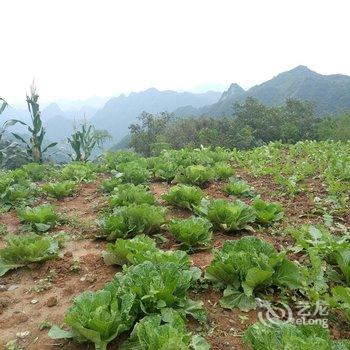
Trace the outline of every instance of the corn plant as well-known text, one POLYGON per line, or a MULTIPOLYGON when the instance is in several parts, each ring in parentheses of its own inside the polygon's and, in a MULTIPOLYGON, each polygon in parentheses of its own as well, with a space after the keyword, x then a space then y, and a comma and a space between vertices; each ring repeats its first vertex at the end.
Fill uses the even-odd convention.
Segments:
POLYGON ((0 110, 0 114, 4 111, 8 104, 4 99, 0 97, 0 103, 1 101, 0 110))
MULTIPOLYGON (((0 115, 1 115, 3 111, 4 111, 7 106, 7 102, 3 99, 0 96, 0 103, 1 101, 0 110, 0 115)), ((5 129, 1 128, 0 131, 0 142, 5 131, 5 129)), ((1 161, 3 157, 3 154, 0 150, 0 161, 1 161)))
POLYGON ((21 136, 16 133, 12 133, 15 138, 22 142, 25 146, 27 157, 34 162, 39 163, 43 163, 43 154, 48 151, 48 149, 53 147, 57 145, 57 142, 51 143, 44 148, 43 147, 44 142, 45 130, 42 123, 41 116, 40 107, 38 101, 39 97, 33 84, 31 87, 31 94, 26 96, 26 100, 28 107, 29 112, 31 117, 32 125, 28 125, 28 124, 22 121, 17 119, 13 119, 6 121, 5 126, 6 127, 12 126, 18 123, 26 126, 30 134, 30 138, 28 142, 21 136))
POLYGON ((97 130, 91 125, 83 124, 81 125, 81 130, 77 130, 72 134, 70 138, 68 136, 67 140, 72 148, 74 153, 69 155, 72 160, 75 161, 85 162, 88 161, 95 147, 101 147, 105 140, 111 138, 107 131, 97 130))

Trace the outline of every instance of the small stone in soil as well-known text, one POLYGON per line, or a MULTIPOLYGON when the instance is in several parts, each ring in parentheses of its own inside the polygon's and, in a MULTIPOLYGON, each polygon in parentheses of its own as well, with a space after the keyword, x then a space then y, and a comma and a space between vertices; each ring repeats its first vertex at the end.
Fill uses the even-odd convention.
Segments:
POLYGON ((21 311, 14 311, 11 318, 12 318, 14 324, 19 324, 27 322, 29 318, 26 314, 21 311))
POLYGON ((48 299, 46 303, 46 304, 48 307, 52 307, 56 305, 57 305, 58 301, 56 297, 53 296, 49 298, 48 299))
POLYGON ((5 285, 0 285, 0 291, 6 291, 7 289, 5 285))
POLYGON ((26 331, 22 332, 18 332, 16 335, 16 337, 23 339, 29 335, 30 333, 29 331, 26 331))
POLYGON ((9 285, 8 291, 12 291, 20 287, 18 286, 20 285, 11 285, 10 287, 9 285))
POLYGON ((64 255, 64 257, 70 258, 73 257, 73 253, 71 251, 67 251, 64 255))

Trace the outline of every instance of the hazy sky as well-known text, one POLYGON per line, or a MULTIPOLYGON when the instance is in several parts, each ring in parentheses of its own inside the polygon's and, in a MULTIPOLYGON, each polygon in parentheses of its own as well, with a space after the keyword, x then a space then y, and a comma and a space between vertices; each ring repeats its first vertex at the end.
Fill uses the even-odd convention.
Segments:
POLYGON ((34 76, 43 102, 62 98, 77 99, 93 96, 110 96, 125 91, 139 91, 152 86, 162 89, 187 90, 203 84, 212 83, 227 85, 234 81, 246 88, 268 79, 280 72, 302 63, 323 74, 341 73, 350 75, 349 21, 350 1, 294 0, 145 0, 67 0, 0 0, 0 95, 12 103, 22 101, 34 76))

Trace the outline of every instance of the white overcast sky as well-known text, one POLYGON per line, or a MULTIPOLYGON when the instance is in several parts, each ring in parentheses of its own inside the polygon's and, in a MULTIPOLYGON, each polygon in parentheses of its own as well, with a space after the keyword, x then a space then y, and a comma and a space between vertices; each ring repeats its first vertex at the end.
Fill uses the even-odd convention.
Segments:
POLYGON ((162 89, 184 90, 208 83, 228 85, 234 81, 246 88, 262 82, 281 72, 302 64, 324 74, 341 73, 350 75, 349 15, 350 11, 350 1, 334 0, 330 1, 316 0, 161 0, 0 0, 0 96, 13 103, 22 101, 34 76, 43 102, 62 98, 73 99, 82 99, 94 96, 111 96, 121 92, 138 91, 151 87, 162 89))

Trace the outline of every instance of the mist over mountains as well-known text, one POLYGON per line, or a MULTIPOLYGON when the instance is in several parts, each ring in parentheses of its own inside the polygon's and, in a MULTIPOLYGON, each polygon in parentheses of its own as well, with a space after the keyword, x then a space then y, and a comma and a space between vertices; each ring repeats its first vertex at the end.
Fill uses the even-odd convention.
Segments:
MULTIPOLYGON (((234 82, 224 93, 212 91, 198 93, 192 92, 160 91, 154 88, 139 92, 132 92, 127 96, 123 94, 118 97, 111 98, 104 103, 103 98, 93 98, 89 101, 66 101, 62 100, 51 104, 42 109, 42 119, 46 129, 48 139, 55 140, 63 140, 73 132, 74 125, 86 120, 98 129, 106 129, 112 135, 113 139, 110 145, 118 142, 128 134, 128 126, 136 121, 141 112, 158 113, 164 111, 174 112, 177 117, 199 116, 203 115, 212 117, 229 116, 233 114, 233 104, 244 100, 248 97, 253 97, 268 105, 273 106, 281 104, 289 97, 314 102, 316 113, 321 116, 327 114, 337 114, 350 110, 350 77, 338 74, 324 75, 315 72, 304 66, 299 66, 291 70, 280 74, 270 80, 246 90, 234 82), (91 102, 91 105, 85 104, 91 102)), ((3 124, 7 119, 14 118, 28 122, 30 117, 27 111, 23 109, 16 109, 10 106, 0 117, 0 123, 3 124)), ((21 132, 25 132, 25 127, 17 125, 11 129, 21 132)))
POLYGON ((142 111, 146 111, 150 113, 156 113, 164 111, 172 112, 181 106, 191 105, 195 108, 199 108, 209 104, 215 103, 220 97, 220 93, 211 91, 197 94, 186 92, 164 91, 160 91, 154 88, 151 88, 145 91, 137 93, 132 93, 128 96, 122 95, 116 98, 110 99, 103 108, 96 112, 96 114, 91 118, 91 122, 98 128, 108 130, 117 141, 128 133, 128 127, 131 123, 135 122, 142 111))

